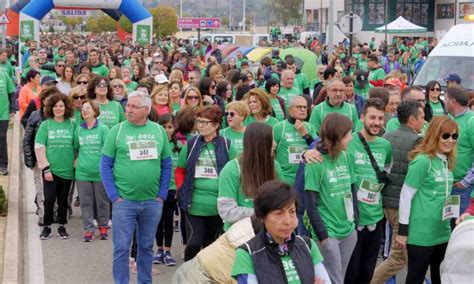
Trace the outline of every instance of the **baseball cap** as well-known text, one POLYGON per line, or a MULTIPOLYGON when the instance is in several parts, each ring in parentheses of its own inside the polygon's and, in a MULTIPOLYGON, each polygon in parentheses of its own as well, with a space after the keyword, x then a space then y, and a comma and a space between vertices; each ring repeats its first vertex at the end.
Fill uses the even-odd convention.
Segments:
POLYGON ((368 82, 368 78, 366 72, 362 71, 363 70, 359 70, 355 72, 356 81, 357 81, 359 85, 363 85, 367 83, 368 82))
POLYGON ((153 57, 161 57, 161 54, 157 52, 156 51, 153 55, 153 57))
POLYGON ((461 82, 461 78, 459 77, 460 76, 454 73, 452 73, 450 74, 446 77, 444 79, 446 82, 450 81, 454 81, 458 83, 459 85, 461 82))
POLYGON ((169 81, 165 75, 163 74, 159 74, 154 77, 156 83, 161 84, 168 83, 169 81))
POLYGON ((46 76, 42 78, 40 83, 41 85, 46 84, 52 83, 57 84, 58 82, 57 80, 50 76, 46 76))
POLYGON ((403 87, 403 85, 401 81, 397 78, 390 78, 388 79, 384 82, 384 86, 387 85, 395 86, 399 88, 400 88, 400 91, 403 87))

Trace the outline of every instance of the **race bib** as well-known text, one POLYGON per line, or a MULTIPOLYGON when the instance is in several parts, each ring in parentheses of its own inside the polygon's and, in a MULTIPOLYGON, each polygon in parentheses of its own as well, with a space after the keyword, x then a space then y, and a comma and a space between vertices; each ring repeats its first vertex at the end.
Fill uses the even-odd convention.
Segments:
POLYGON ((380 200, 380 193, 384 185, 382 184, 374 183, 364 179, 362 179, 357 194, 357 198, 360 202, 371 205, 378 205, 380 200))
POLYGON ((350 192, 344 195, 344 204, 347 217, 349 222, 353 222, 354 220, 354 210, 352 198, 352 193, 350 192))
POLYGON ((302 154, 306 149, 308 147, 304 146, 289 146, 288 151, 288 160, 290 164, 298 164, 300 163, 302 158, 302 154))
POLYGON ((456 218, 458 218, 460 214, 460 196, 458 195, 452 195, 448 197, 447 196, 444 202, 442 218, 443 221, 447 219, 456 218))
POLYGON ((217 171, 211 159, 207 158, 200 158, 197 163, 196 165, 195 172, 195 178, 206 178, 217 179, 218 177, 217 171))
POLYGON ((156 147, 156 142, 154 141, 131 141, 133 142, 129 142, 129 146, 130 160, 134 161, 149 160, 158 159, 158 155, 156 147))

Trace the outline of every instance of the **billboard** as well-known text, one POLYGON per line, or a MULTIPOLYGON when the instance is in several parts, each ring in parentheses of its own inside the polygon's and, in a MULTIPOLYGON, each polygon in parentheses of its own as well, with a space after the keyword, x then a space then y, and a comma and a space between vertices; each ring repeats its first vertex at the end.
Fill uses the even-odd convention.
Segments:
POLYGON ((221 25, 221 21, 220 18, 178 18, 177 23, 178 28, 194 28, 213 29, 220 29, 221 25))

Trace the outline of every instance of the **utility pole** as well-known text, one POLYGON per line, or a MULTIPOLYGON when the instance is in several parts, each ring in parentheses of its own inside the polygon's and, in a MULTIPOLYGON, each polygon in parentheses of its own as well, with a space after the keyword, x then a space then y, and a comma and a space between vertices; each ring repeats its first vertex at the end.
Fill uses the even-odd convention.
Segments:
POLYGON ((388 0, 386 0, 385 3, 385 10, 384 8, 385 16, 385 40, 387 47, 388 45, 388 0))
POLYGON ((323 32, 322 22, 323 16, 323 7, 322 9, 323 4, 323 0, 321 0, 320 3, 320 7, 319 11, 320 13, 319 24, 320 36, 323 32))
POLYGON ((229 21, 229 31, 233 30, 232 29, 232 0, 229 0, 229 17, 228 15, 229 21))
POLYGON ((247 31, 246 30, 246 0, 243 0, 243 32, 247 31))
POLYGON ((269 35, 270 31, 270 0, 268 0, 267 7, 267 32, 269 35))
POLYGON ((327 38, 328 49, 327 50, 328 55, 332 55, 333 53, 333 44, 334 24, 334 5, 333 1, 329 1, 328 21, 329 27, 327 38))

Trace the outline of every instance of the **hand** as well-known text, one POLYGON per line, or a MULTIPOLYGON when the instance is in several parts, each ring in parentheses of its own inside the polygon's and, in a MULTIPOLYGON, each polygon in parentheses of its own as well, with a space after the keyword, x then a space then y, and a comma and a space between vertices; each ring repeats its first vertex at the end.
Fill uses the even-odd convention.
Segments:
POLYGON ((455 225, 458 225, 468 217, 471 216, 469 213, 465 213, 463 214, 459 217, 457 219, 455 223, 457 224, 455 225))
POLYGON ((159 202, 163 203, 164 202, 162 198, 161 197, 157 197, 156 200, 159 202))
POLYGON ((44 179, 49 182, 52 182, 53 180, 53 176, 51 172, 48 172, 44 174, 44 179))
POLYGON ((13 120, 15 116, 15 112, 11 112, 13 113, 10 113, 10 120, 13 120))
POLYGON ((457 188, 461 189, 465 189, 468 187, 465 187, 462 183, 458 181, 459 182, 457 182, 453 185, 457 188))
POLYGON ((73 165, 75 169, 77 166, 77 159, 74 159, 73 165))
POLYGON ((403 236, 397 235, 395 238, 395 244, 398 248, 405 249, 406 249, 407 236, 403 236))
POLYGON ((113 203, 119 203, 123 201, 124 199, 120 197, 116 199, 113 203))
POLYGON ((308 133, 303 122, 300 120, 296 120, 294 125, 296 129, 301 136, 303 136, 307 134, 308 134, 308 133))
POLYGON ((306 151, 303 156, 304 161, 309 164, 319 162, 323 162, 323 157, 320 152, 315 149, 311 149, 311 150, 306 151))
POLYGON ((315 276, 314 283, 315 284, 324 284, 324 280, 319 278, 316 278, 315 276))
POLYGON ((214 102, 211 96, 207 95, 205 95, 203 99, 204 101, 205 102, 206 102, 211 105, 215 103, 214 102))

